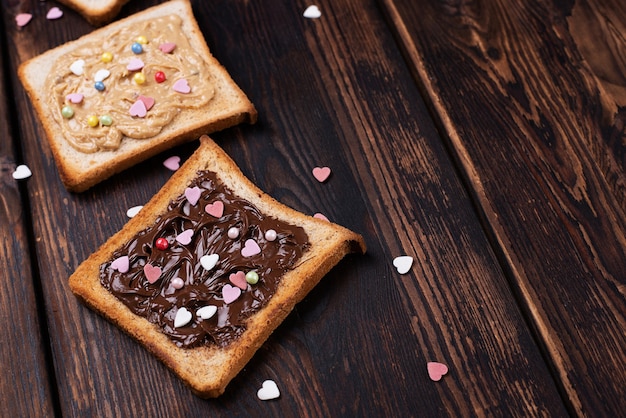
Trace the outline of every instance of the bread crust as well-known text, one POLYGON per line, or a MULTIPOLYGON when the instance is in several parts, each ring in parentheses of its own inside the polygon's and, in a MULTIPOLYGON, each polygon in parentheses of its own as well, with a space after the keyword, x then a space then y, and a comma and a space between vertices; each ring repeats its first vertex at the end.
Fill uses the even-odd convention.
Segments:
POLYGON ((82 192, 111 176, 176 145, 196 139, 201 135, 219 131, 240 123, 256 123, 257 113, 255 107, 232 79, 226 70, 211 54, 192 12, 191 6, 188 0, 172 0, 111 24, 75 40, 48 51, 21 64, 18 70, 18 75, 42 124, 61 179, 67 189, 74 192, 82 192), (64 137, 59 125, 54 119, 51 112, 59 112, 59 109, 51 109, 46 100, 49 93, 46 81, 50 70, 58 58, 94 40, 106 38, 108 34, 139 21, 178 13, 183 19, 183 29, 196 52, 200 53, 209 66, 211 72, 210 77, 215 81, 215 95, 206 106, 195 109, 185 109, 157 135, 144 139, 132 139, 124 137, 119 148, 115 150, 102 150, 90 154, 81 152, 73 148, 64 137))
POLYGON ((362 236, 338 225, 302 214, 278 202, 260 190, 245 177, 233 161, 208 136, 202 136, 198 149, 181 167, 158 193, 117 233, 81 264, 69 280, 70 288, 80 300, 114 323, 142 344, 176 374, 199 396, 205 398, 216 397, 222 394, 230 381, 245 365, 263 343, 293 309, 333 266, 349 253, 363 253, 367 250, 362 236), (180 348, 149 321, 136 315, 118 299, 101 285, 99 277, 100 265, 111 259, 115 250, 122 246, 140 231, 153 224, 158 217, 166 212, 169 202, 181 195, 200 170, 209 170, 217 173, 219 180, 238 196, 250 202, 265 214, 303 228, 308 235, 310 246, 305 252, 295 268, 283 276, 276 292, 266 305, 248 319, 246 331, 234 342, 225 348, 214 346, 204 346, 196 348, 180 348))

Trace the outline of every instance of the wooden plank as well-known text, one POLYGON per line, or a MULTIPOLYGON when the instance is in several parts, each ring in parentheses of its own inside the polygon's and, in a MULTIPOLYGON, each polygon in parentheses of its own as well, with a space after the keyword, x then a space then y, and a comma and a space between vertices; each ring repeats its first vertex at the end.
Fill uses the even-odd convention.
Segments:
MULTIPOLYGON (((82 261, 126 222, 126 208, 145 202, 171 175, 159 162, 173 153, 186 157, 196 145, 184 146, 135 167, 81 195, 68 194, 61 186, 40 126, 22 90, 16 96, 26 154, 35 172, 32 216, 40 270, 54 278, 43 282, 63 416, 159 416, 255 415, 268 416, 297 416, 524 415, 529 412, 557 416, 566 414, 555 385, 512 294, 462 184, 380 12, 374 1, 321 1, 322 19, 306 20, 299 6, 288 0, 266 3, 219 0, 194 3, 195 11, 211 49, 255 103, 261 116, 258 125, 237 127, 214 136, 253 181, 277 199, 305 213, 323 212, 332 220, 363 233, 370 249, 366 257, 350 257, 334 269, 274 334, 219 400, 201 401, 134 341, 81 305, 72 297, 65 280, 82 261), (259 402, 255 394, 264 379, 276 379, 283 394, 277 402, 259 402), (425 364, 432 359, 448 363, 451 372, 439 382, 429 380, 425 364), (406 252, 416 258, 411 272, 403 277, 394 270, 390 260, 406 252), (316 183, 309 172, 316 164, 332 167, 333 175, 326 184, 316 183)), ((61 24, 44 20, 41 16, 22 31, 10 30, 12 69, 29 56, 87 32, 90 28, 69 11, 61 24)), ((124 15, 156 2, 129 2, 124 15)), ((34 0, 27 4, 40 11, 47 8, 34 0)))
MULTIPOLYGON (((509 269, 513 285, 524 302, 573 412, 580 415, 612 415, 626 408, 626 341, 625 337, 626 229, 623 201, 624 167, 604 134, 612 128, 606 124, 605 92, 581 57, 569 32, 566 18, 574 2, 563 5, 546 1, 515 2, 511 1, 471 2, 382 0, 383 5, 404 44, 406 52, 459 161, 509 269)), ((602 47, 597 38, 595 48, 602 47)))
POLYGON ((0 293, 0 339, 2 346, 0 353, 0 402, 1 410, 14 416, 50 416, 54 414, 53 390, 50 385, 51 381, 46 363, 46 353, 48 341, 42 338, 41 331, 45 324, 45 317, 41 319, 36 292, 36 280, 33 276, 29 251, 29 239, 27 224, 29 220, 28 208, 23 207, 22 196, 26 189, 21 183, 28 180, 15 180, 12 175, 18 165, 23 163, 15 149, 12 129, 15 125, 13 116, 8 109, 12 102, 9 89, 5 88, 5 41, 3 25, 0 20, 0 42, 2 53, 0 59, 0 118, 3 122, 0 126, 0 277, 2 289, 0 293))

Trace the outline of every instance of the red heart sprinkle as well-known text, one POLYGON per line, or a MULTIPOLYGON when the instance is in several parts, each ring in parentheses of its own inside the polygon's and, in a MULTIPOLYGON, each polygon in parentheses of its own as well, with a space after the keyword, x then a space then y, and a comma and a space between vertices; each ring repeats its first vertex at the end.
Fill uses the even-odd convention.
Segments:
POLYGON ((321 183, 327 180, 331 173, 331 169, 328 167, 315 167, 312 171, 313 176, 321 183))
POLYGON ((205 208, 205 211, 210 215, 216 218, 218 218, 222 217, 224 210, 224 206, 223 202, 219 201, 215 201, 217 202, 207 204, 205 208))
POLYGON ((448 366, 442 363, 436 362, 427 362, 427 368, 429 376, 433 381, 439 381, 444 375, 448 373, 448 366))
POLYGON ((242 271, 238 271, 235 273, 231 273, 229 277, 229 281, 240 289, 245 290, 247 289, 247 282, 245 277, 245 273, 242 271))
POLYGON ((157 266, 153 266, 147 263, 144 267, 144 273, 149 283, 152 284, 154 283, 160 278, 161 274, 161 268, 157 266))

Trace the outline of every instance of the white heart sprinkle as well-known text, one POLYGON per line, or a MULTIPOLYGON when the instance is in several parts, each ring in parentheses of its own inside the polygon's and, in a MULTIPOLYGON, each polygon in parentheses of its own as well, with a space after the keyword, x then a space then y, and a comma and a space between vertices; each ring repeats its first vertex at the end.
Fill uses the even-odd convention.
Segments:
POLYGON ((273 380, 265 380, 262 385, 262 387, 258 390, 257 395, 260 400, 270 400, 278 398, 280 396, 280 392, 276 384, 273 380))
POLYGON ((31 177, 32 173, 28 166, 24 165, 18 165, 12 175, 14 179, 19 180, 25 179, 31 177))
POLYGON ((310 5, 304 12, 303 15, 305 18, 314 19, 321 17, 321 12, 318 7, 319 6, 314 5, 310 5))
POLYGON ((201 257, 200 261, 203 268, 207 270, 210 270, 214 268, 219 260, 219 255, 217 254, 213 254, 209 255, 206 255, 202 257, 201 257))
POLYGON ((188 311, 185 307, 182 307, 177 311, 174 322, 174 327, 177 328, 187 325, 191 320, 192 318, 192 313, 188 311))
POLYGON ((412 266, 413 262, 413 258, 410 256, 397 256, 393 261, 393 265, 396 267, 399 274, 404 274, 408 272, 412 266))
POLYGON ((82 75, 84 72, 84 68, 85 62, 83 59, 79 59, 75 61, 70 65, 70 71, 74 74, 78 76, 82 75))
POLYGON ((94 81, 96 82, 100 82, 104 80, 110 76, 110 71, 105 69, 101 69, 97 71, 94 76, 94 81))
POLYGON ((137 213, 144 207, 141 205, 137 206, 135 206, 128 209, 126 213, 129 218, 132 218, 137 215, 137 213))
POLYGON ((204 320, 209 319, 217 312, 217 306, 212 305, 208 305, 201 308, 200 308, 196 311, 196 315, 204 320))

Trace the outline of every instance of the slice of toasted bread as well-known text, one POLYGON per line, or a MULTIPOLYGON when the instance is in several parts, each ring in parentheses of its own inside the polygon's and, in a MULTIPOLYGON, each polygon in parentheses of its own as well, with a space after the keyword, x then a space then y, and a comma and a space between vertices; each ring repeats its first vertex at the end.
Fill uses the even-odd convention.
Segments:
POLYGON ((347 254, 365 252, 365 244, 361 236, 341 226, 300 213, 283 205, 261 191, 246 178, 231 159, 209 137, 203 136, 198 149, 134 218, 83 263, 69 279, 70 288, 81 300, 135 338, 172 370, 201 397, 216 397, 223 393, 228 383, 245 365, 267 338, 323 276, 347 254), (232 275, 258 271, 258 283, 245 284, 237 302, 227 301, 226 287, 236 290, 232 275), (212 303, 218 310, 211 319, 201 319, 197 308, 212 303), (185 333, 206 330, 218 337, 193 340, 185 333), (191 322, 180 327, 175 326, 176 317, 184 306, 191 322), (257 253, 243 255, 250 238, 259 246, 257 253), (214 255, 218 258, 216 266, 203 265, 202 257, 214 255), (243 315, 243 306, 264 299, 262 303, 243 315), (278 260, 288 260, 278 268, 273 279, 271 267, 278 260), (224 210, 215 213, 212 209, 221 198, 224 210), (146 269, 146 265, 159 269, 155 277, 146 269), (158 238, 165 238, 169 245, 159 248, 158 238), (267 235, 267 225, 272 225, 274 237, 267 235), (120 262, 125 256, 129 265, 122 269, 120 262), (174 288, 174 280, 182 278, 183 283, 174 288), (265 296, 258 296, 272 287, 276 289, 265 296), (164 313, 160 319, 153 316, 160 310, 164 313), (229 233, 233 226, 237 228, 235 236, 229 233), (221 186, 232 193, 221 193, 221 186), (116 296, 106 288, 115 288, 116 296), (199 185, 196 196, 191 193, 199 185), (187 347, 183 346, 186 341, 193 342, 187 347), (187 240, 179 239, 186 234, 187 240))
POLYGON ((61 3, 73 9, 83 16, 87 21, 93 25, 98 26, 109 22, 119 13, 121 9, 129 0, 57 0, 61 3))
POLYGON ((177 144, 244 122, 255 123, 257 116, 254 106, 210 52, 195 20, 188 0, 172 0, 101 28, 77 40, 67 43, 25 62, 19 67, 18 74, 42 123, 62 181, 68 190, 78 192, 83 191, 110 176, 177 144), (139 44, 139 53, 133 50, 139 44))

